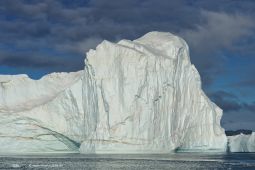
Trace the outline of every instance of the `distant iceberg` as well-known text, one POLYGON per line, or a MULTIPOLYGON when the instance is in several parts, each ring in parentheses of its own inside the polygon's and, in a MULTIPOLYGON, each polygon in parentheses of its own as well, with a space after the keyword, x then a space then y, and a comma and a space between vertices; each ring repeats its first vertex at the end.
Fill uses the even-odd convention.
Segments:
POLYGON ((115 43, 104 41, 97 46, 96 50, 90 50, 87 54, 84 71, 69 73, 55 73, 47 75, 39 80, 32 80, 25 75, 9 76, 0 76, 0 135, 1 153, 50 153, 55 152, 106 153, 169 153, 177 150, 194 151, 227 151, 227 138, 220 124, 222 110, 209 100, 202 90, 200 76, 194 65, 190 61, 188 46, 184 40, 170 33, 156 32, 151 32, 134 41, 125 40, 115 43))
POLYGON ((230 152, 255 152, 255 133, 254 131, 251 135, 239 134, 241 135, 230 136, 228 137, 229 143, 229 148, 230 152))

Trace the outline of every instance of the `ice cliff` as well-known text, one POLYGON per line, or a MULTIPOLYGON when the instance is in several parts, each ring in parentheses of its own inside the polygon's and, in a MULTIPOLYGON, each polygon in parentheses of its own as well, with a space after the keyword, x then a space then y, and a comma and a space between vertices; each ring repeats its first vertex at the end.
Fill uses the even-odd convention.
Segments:
POLYGON ((76 73, 55 73, 47 75, 39 80, 32 80, 25 75, 11 76, 0 76, 0 135, 1 153, 66 152, 97 153, 168 153, 176 150, 189 151, 207 151, 211 150, 218 151, 225 151, 227 140, 224 131, 220 125, 222 110, 209 100, 202 90, 200 76, 194 65, 190 61, 188 47, 184 40, 169 33, 151 32, 134 41, 125 40, 115 43, 104 41, 94 50, 90 50, 87 54, 84 70, 76 73))

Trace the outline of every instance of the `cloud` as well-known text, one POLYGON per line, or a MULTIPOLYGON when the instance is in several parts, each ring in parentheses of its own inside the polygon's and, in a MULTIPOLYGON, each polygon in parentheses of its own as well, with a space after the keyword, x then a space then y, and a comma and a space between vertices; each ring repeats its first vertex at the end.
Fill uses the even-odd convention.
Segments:
POLYGON ((4 52, 0 52, 0 60, 1 66, 15 67, 18 68, 24 68, 31 69, 29 68, 45 69, 54 70, 52 71, 61 70, 64 66, 66 70, 69 71, 77 70, 77 63, 72 61, 70 58, 59 58, 52 56, 39 56, 32 52, 26 53, 20 53, 10 52, 12 53, 4 52), (47 60, 44 59, 47 58, 47 60))
MULTIPOLYGON (((55 53, 67 52, 75 61, 75 63, 80 63, 79 59, 84 58, 84 54, 89 48, 93 48, 103 39, 114 41, 124 38, 129 39, 134 39, 148 32, 153 30, 173 32, 183 37, 190 44, 192 62, 196 65, 202 77, 203 84, 206 88, 214 83, 216 75, 224 72, 225 62, 225 51, 232 53, 243 53, 255 48, 255 38, 249 42, 245 42, 251 37, 255 37, 252 5, 250 1, 243 3, 236 1, 220 0, 220 2, 206 0, 200 1, 177 0, 171 1, 167 0, 163 0, 159 2, 155 0, 139 1, 141 0, 114 0, 110 1, 104 0, 100 0, 86 1, 76 0, 71 3, 65 0, 37 0, 33 1, 27 0, 4 0, 0 2, 0 47, 2 42, 28 50, 31 48, 37 49, 44 48, 48 48, 55 53)), ((40 49, 37 55, 45 56, 45 60, 48 60, 47 55, 42 54, 40 49)), ((1 48, 3 52, 7 50, 1 48)))
POLYGON ((255 23, 253 19, 247 16, 243 15, 233 14, 229 14, 221 12, 201 11, 202 18, 206 21, 201 25, 197 25, 196 29, 190 30, 185 30, 182 34, 190 43, 196 51, 196 53, 199 53, 207 55, 211 53, 215 53, 217 50, 225 48, 229 49, 233 47, 235 42, 240 40, 240 38, 252 35, 254 33, 253 29, 255 28, 255 23))
POLYGON ((236 96, 233 94, 229 93, 225 91, 218 91, 214 92, 210 94, 209 95, 212 100, 221 108, 222 108, 224 112, 234 111, 238 111, 242 108, 242 104, 239 103, 237 96, 236 96))
POLYGON ((69 43, 61 44, 57 44, 56 47, 58 50, 62 50, 63 52, 63 50, 81 53, 85 55, 85 53, 89 51, 89 49, 95 49, 96 46, 103 41, 103 39, 96 37, 90 37, 92 38, 87 38, 83 40, 76 42, 71 43, 73 44, 69 43))
POLYGON ((247 75, 243 76, 241 80, 240 80, 236 83, 231 86, 234 86, 234 88, 249 88, 247 89, 252 90, 255 86, 255 76, 254 78, 255 73, 255 69, 254 66, 252 70, 248 72, 248 77, 247 75))
POLYGON ((21 0, 17 0, 7 1, 9 0, 4 0, 0 2, 1 6, 1 9, 5 11, 6 12, 14 12, 18 14, 29 15, 35 15, 36 13, 40 13, 46 10, 47 6, 46 4, 41 2, 37 1, 37 3, 33 4, 24 3, 25 1, 21 0))
POLYGON ((221 90, 220 91, 216 91, 211 93, 209 93, 209 95, 213 102, 215 102, 223 111, 222 124, 224 128, 228 130, 230 129, 235 130, 243 128, 244 129, 255 129, 255 123, 254 125, 255 115, 255 101, 251 102, 246 102, 241 100, 235 95, 231 93, 221 90))
POLYGON ((216 12, 206 11, 202 10, 201 14, 203 22, 195 27, 194 29, 190 29, 184 30, 180 33, 188 43, 190 46, 192 54, 191 56, 192 60, 198 68, 202 75, 202 80, 206 85, 210 85, 215 78, 215 76, 222 72, 224 68, 225 58, 224 52, 227 51, 235 53, 237 48, 236 44, 242 39, 246 39, 250 36, 254 36, 254 32, 255 24, 254 20, 248 16, 237 14, 229 14, 222 12, 216 12))
POLYGON ((237 96, 231 93, 225 91, 219 90, 221 91, 217 91, 210 93, 209 94, 210 98, 221 108, 222 108, 225 113, 238 112, 238 111, 245 112, 249 111, 250 112, 254 112, 254 117, 255 115, 255 101, 253 102, 248 103, 240 100, 237 96))
POLYGON ((248 79, 246 80, 244 80, 238 83, 237 85, 240 87, 241 85, 241 87, 245 87, 254 88, 255 86, 255 78, 253 77, 248 77, 248 79))

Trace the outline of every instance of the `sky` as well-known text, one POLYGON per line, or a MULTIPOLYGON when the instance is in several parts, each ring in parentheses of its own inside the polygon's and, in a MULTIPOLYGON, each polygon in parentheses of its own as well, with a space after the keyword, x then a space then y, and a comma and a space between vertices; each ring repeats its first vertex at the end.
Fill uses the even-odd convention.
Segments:
POLYGON ((201 76, 203 88, 208 97, 222 108, 224 112, 222 122, 223 127, 227 129, 250 129, 255 130, 255 9, 255 0, 0 0, 0 74, 27 74, 34 79, 40 79, 43 75, 53 72, 67 72, 81 70, 84 66, 84 59, 88 50, 95 47, 104 39, 114 42, 124 39, 135 39, 150 31, 159 31, 170 32, 182 37, 188 44, 190 48, 191 61, 197 68, 201 76))

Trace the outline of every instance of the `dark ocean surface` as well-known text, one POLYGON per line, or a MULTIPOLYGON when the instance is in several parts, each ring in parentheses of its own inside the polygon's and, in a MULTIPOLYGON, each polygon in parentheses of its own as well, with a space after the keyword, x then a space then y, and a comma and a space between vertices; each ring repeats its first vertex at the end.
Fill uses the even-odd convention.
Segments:
POLYGON ((112 155, 92 155, 70 154, 42 155, 38 155, 0 156, 0 169, 64 169, 73 170, 86 169, 109 170, 121 169, 121 170, 152 169, 159 169, 157 170, 166 169, 174 169, 176 170, 187 169, 246 169, 255 170, 255 153, 233 153, 229 154, 219 153, 175 153, 177 154, 161 155, 120 155, 116 154, 112 155))

